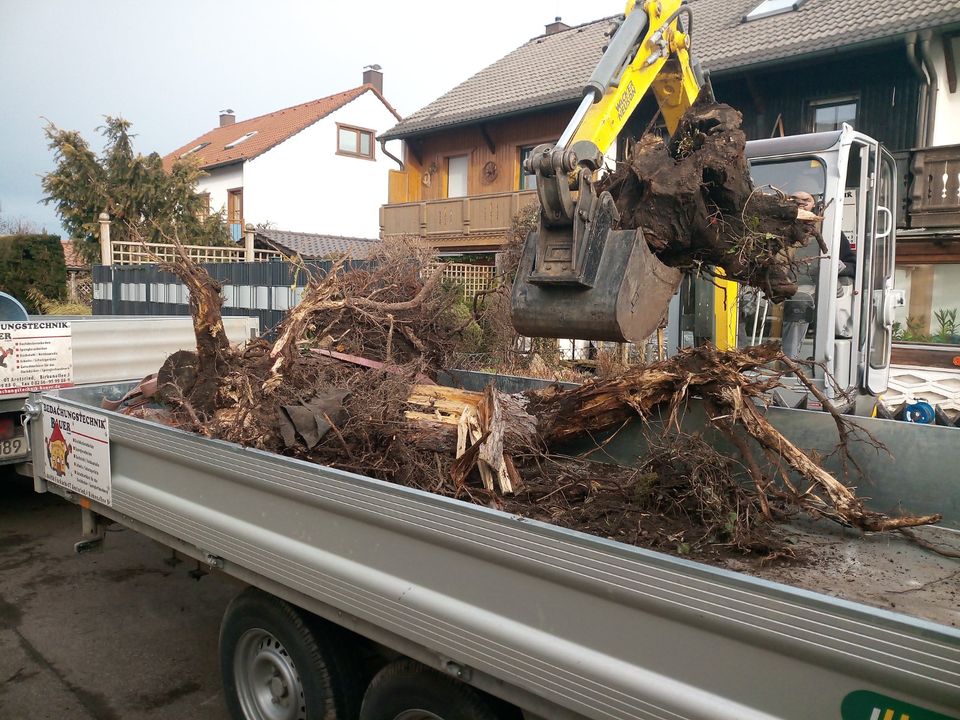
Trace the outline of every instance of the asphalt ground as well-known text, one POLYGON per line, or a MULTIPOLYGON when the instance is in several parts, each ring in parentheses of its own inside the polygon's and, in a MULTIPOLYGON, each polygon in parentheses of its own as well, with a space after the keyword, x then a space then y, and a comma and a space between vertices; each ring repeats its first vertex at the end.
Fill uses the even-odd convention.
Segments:
POLYGON ((171 551, 130 530, 108 531, 102 550, 77 556, 72 549, 80 534, 80 510, 53 494, 37 495, 30 481, 0 467, 0 720, 228 720, 220 685, 217 651, 219 624, 225 607, 241 587, 225 575, 207 575, 196 581, 188 574, 196 565, 188 560, 172 567, 165 562, 171 551))

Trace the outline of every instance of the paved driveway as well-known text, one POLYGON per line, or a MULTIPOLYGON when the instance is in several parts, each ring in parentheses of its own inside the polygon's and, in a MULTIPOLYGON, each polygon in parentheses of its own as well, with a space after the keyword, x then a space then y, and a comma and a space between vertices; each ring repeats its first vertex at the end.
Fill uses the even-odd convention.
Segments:
POLYGON ((187 561, 173 567, 164 562, 170 551, 131 531, 108 532, 103 551, 76 556, 72 549, 80 529, 78 509, 53 495, 33 494, 31 482, 0 468, 0 717, 4 720, 228 720, 220 688, 217 654, 218 623, 227 604, 241 588, 227 577, 207 575, 197 582, 187 574, 195 565, 187 561))

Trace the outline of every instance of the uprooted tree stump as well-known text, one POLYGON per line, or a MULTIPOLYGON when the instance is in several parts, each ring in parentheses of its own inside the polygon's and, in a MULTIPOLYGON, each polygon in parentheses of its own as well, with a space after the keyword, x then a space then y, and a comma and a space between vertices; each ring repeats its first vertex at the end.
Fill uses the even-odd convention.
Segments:
POLYGON ((222 319, 222 284, 213 279, 205 270, 191 261, 180 242, 173 237, 175 260, 161 264, 161 268, 175 274, 186 286, 189 292, 189 305, 196 342, 196 353, 182 352, 170 356, 158 372, 158 390, 162 396, 176 403, 186 411, 200 418, 210 418, 216 410, 219 388, 230 367, 233 357, 222 319))
POLYGON ((811 218, 800 219, 797 203, 780 193, 766 193, 753 187, 745 154, 746 136, 740 128, 743 116, 730 106, 716 103, 705 90, 681 119, 672 139, 667 141, 655 135, 646 135, 630 147, 628 159, 604 185, 614 198, 621 216, 620 228, 641 229, 651 251, 665 264, 685 270, 694 266, 723 269, 724 276, 759 288, 775 303, 792 296, 797 291, 790 251, 816 241, 823 252, 828 252, 811 218))

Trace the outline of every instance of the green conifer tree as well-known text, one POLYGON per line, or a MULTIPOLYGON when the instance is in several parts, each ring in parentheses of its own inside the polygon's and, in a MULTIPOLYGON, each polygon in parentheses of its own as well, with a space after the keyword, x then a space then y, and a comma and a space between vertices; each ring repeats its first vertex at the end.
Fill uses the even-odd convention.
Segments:
POLYGON ((44 203, 54 204, 64 227, 75 240, 76 249, 92 265, 100 262, 98 216, 104 211, 111 217, 111 236, 112 240, 129 241, 140 238, 157 243, 176 234, 184 244, 205 245, 226 245, 232 243, 221 213, 206 214, 203 199, 196 192, 196 181, 204 175, 196 160, 189 158, 175 161, 169 172, 164 169, 161 157, 155 152, 145 156, 134 151, 130 122, 122 118, 106 116, 104 125, 98 129, 105 139, 103 151, 98 157, 79 132, 63 130, 49 122, 44 130, 55 159, 57 168, 43 177, 44 203))

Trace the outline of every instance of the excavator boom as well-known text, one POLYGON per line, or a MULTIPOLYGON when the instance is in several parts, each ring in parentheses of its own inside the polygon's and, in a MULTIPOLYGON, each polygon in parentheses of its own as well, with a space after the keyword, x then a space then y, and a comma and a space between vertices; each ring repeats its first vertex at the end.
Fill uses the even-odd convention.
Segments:
POLYGON ((659 327, 682 275, 661 263, 648 249, 640 230, 616 230, 619 214, 608 192, 597 193, 594 185, 596 172, 642 98, 652 89, 670 133, 674 131, 683 113, 697 97, 701 85, 690 59, 689 40, 693 16, 688 6, 676 0, 631 1, 601 60, 584 88, 583 99, 557 144, 538 146, 527 161, 526 170, 535 174, 541 209, 539 228, 527 238, 513 292, 512 317, 516 330, 526 336, 625 341, 642 341, 659 327), (687 19, 686 32, 680 29, 678 21, 682 15, 687 19))

